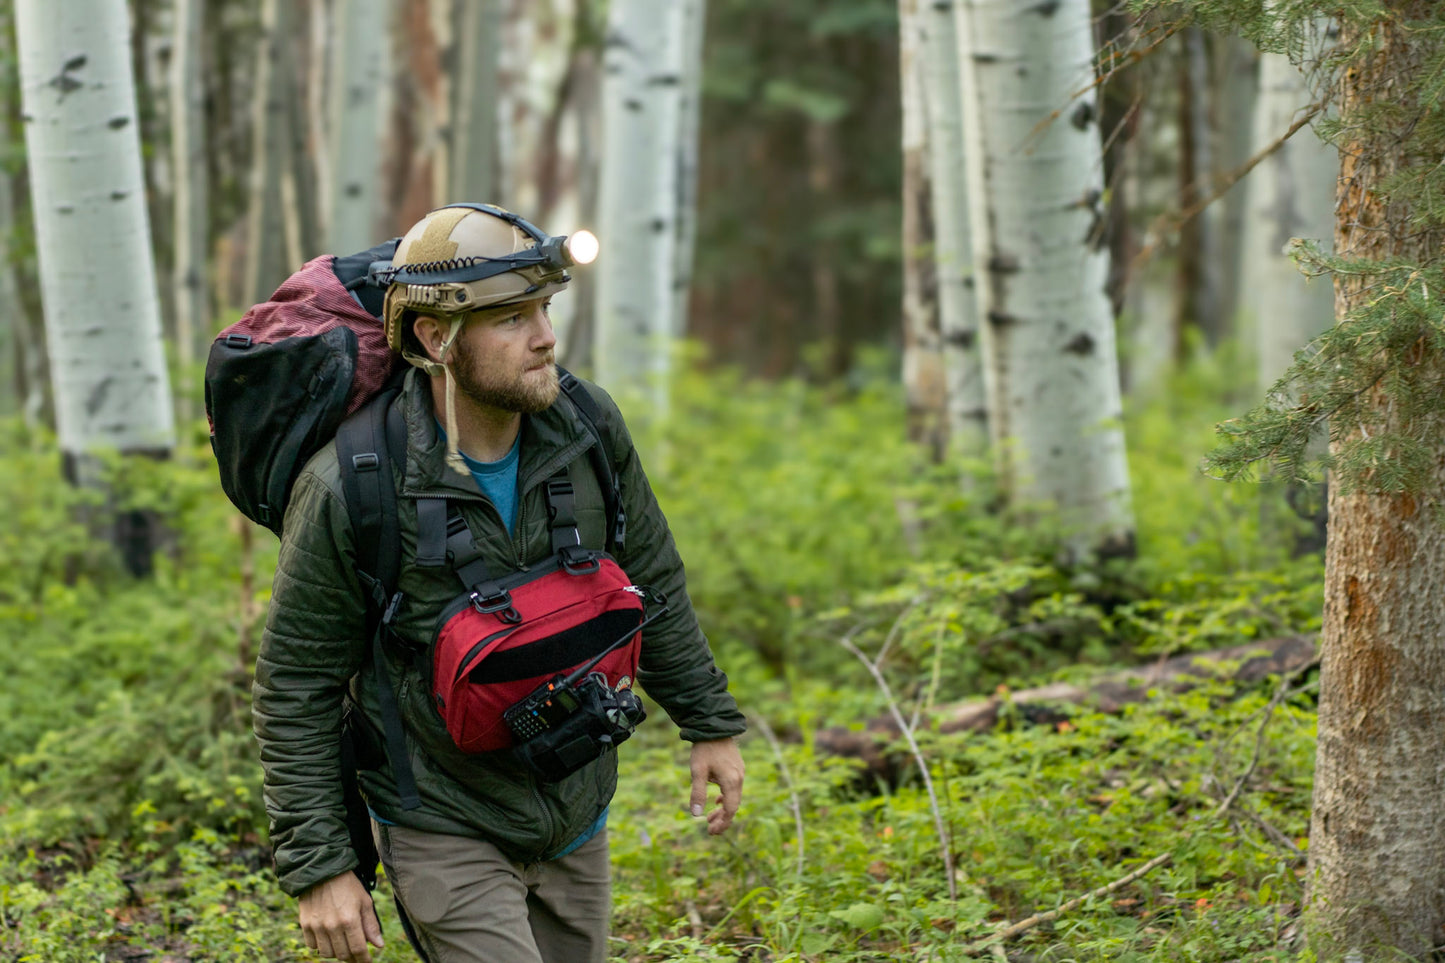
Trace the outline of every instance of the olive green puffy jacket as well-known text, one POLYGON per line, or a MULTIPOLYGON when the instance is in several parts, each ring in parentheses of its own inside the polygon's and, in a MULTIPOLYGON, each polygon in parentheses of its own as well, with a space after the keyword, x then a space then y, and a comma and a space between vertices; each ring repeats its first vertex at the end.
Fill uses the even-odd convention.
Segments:
MULTIPOLYGON (((310 460, 292 490, 254 686, 253 719, 265 775, 265 795, 280 886, 292 896, 356 866, 344 821, 339 749, 343 697, 349 688, 372 732, 381 732, 376 679, 365 636, 363 591, 353 568, 355 549, 333 443, 310 460)), ((586 450, 596 443, 565 394, 547 411, 524 417, 518 474, 519 503, 515 538, 507 534, 499 514, 472 481, 447 467, 425 377, 412 370, 398 399, 408 433, 405 478, 398 481, 403 566, 399 587, 405 596, 393 626, 400 644, 425 650, 442 608, 459 594, 462 585, 449 570, 411 567, 416 541, 416 502, 405 496, 438 495, 457 501, 492 574, 522 569, 552 554, 543 483, 565 465, 576 490, 577 517, 584 544, 601 548, 606 531, 602 495, 586 450)), ((380 819, 427 831, 484 837, 519 862, 547 859, 596 822, 617 785, 616 753, 610 752, 557 784, 542 784, 502 753, 463 755, 450 740, 416 664, 395 646, 387 646, 387 664, 400 709, 422 806, 411 811, 401 809, 389 764, 361 772, 362 789, 380 819)), ((663 706, 690 742, 741 734, 745 723, 700 630, 687 595, 683 566, 619 412, 605 391, 583 382, 603 412, 603 437, 610 439, 627 519, 625 549, 617 559, 634 583, 658 588, 671 601, 667 612, 645 632, 638 677, 647 694, 663 706)))

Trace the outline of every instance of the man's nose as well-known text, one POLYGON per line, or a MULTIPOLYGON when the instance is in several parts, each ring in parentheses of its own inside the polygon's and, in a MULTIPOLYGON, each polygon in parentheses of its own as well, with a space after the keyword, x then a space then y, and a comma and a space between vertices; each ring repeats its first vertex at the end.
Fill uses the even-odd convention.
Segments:
POLYGON ((556 344, 557 340, 548 315, 542 308, 538 307, 532 311, 532 320, 534 328, 533 345, 537 350, 544 350, 552 348, 556 344))

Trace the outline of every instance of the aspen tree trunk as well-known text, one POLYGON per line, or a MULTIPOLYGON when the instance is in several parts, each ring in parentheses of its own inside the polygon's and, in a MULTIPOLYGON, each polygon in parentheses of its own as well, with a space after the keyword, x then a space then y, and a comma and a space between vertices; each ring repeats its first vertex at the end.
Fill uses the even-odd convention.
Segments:
POLYGON ((391 22, 390 0, 338 0, 336 11, 336 42, 332 44, 333 68, 330 86, 330 155, 333 159, 328 207, 327 249, 340 255, 362 250, 379 241, 378 221, 380 216, 381 152, 384 112, 380 101, 390 75, 389 53, 390 33, 380 27, 391 22))
MULTIPOLYGON (((174 415, 164 354, 141 160, 134 84, 126 44, 129 28, 125 0, 61 4, 24 0, 16 4, 19 67, 39 270, 60 445, 70 478, 80 484, 97 484, 101 477, 95 455, 104 450, 165 456, 175 445, 174 415)), ((125 558, 133 573, 149 571, 150 531, 143 546, 125 558)), ((145 520, 127 515, 125 521, 143 524, 145 520)))
MULTIPOLYGON (((1330 495, 1317 752, 1309 852, 1307 935, 1320 960, 1336 960, 1353 949, 1364 959, 1426 958, 1445 933, 1445 700, 1445 591, 1445 542, 1440 529, 1440 510, 1445 501, 1445 455, 1436 451, 1434 480, 1414 494, 1391 494, 1362 489, 1347 495, 1332 485, 1330 495)), ((1349 123, 1342 132, 1334 246, 1342 256, 1439 264, 1445 231, 1413 225, 1410 204, 1385 205, 1376 190, 1383 180, 1411 168, 1439 163, 1439 156, 1409 156, 1397 146, 1404 138, 1391 128, 1420 117, 1421 60, 1439 34, 1402 28, 1401 20, 1432 21, 1439 11, 1431 0, 1389 0, 1374 25, 1366 53, 1341 79, 1339 106, 1347 123, 1362 105, 1390 104, 1395 112, 1377 130, 1349 123)), ((1402 411, 1380 387, 1367 397, 1375 409, 1366 430, 1373 435, 1398 430, 1404 418, 1428 418, 1423 436, 1445 437, 1439 412, 1402 411)), ((1336 275, 1336 316, 1362 305, 1373 295, 1367 279, 1353 274, 1336 275)), ((1420 341, 1401 360, 1445 378, 1445 360, 1438 345, 1420 341)), ((1348 49, 1362 40, 1352 27, 1341 40, 1348 49)), ((1347 433, 1336 432, 1335 450, 1347 433)))
POLYGON ((458 61, 459 42, 457 32, 465 0, 425 0, 431 35, 435 38, 438 65, 432 105, 435 139, 432 152, 432 206, 441 206, 456 200, 451 193, 456 175, 455 138, 457 119, 455 115, 457 79, 461 66, 458 61))
POLYGON ((1106 290, 1108 265, 1102 230, 1102 157, 1094 94, 1072 95, 1092 87, 1093 44, 1088 0, 1025 6, 1012 0, 968 0, 969 56, 961 59, 965 95, 978 107, 965 144, 976 277, 983 282, 979 293, 990 432, 1005 490, 1016 503, 1054 505, 1068 548, 1076 557, 1094 551, 1132 553, 1133 533, 1112 312, 1106 290))
POLYGON ((175 187, 173 209, 174 260, 172 283, 176 331, 175 353, 178 364, 178 413, 185 418, 199 416, 192 377, 204 338, 210 334, 209 291, 206 278, 208 241, 208 190, 204 113, 205 91, 201 68, 204 6, 201 0, 175 0, 171 95, 171 130, 172 164, 175 187))
MULTIPOLYGON (((1287 252, 1292 238, 1314 239, 1328 251, 1334 242, 1334 193, 1340 170, 1338 151, 1321 141, 1311 130, 1302 130, 1279 147, 1246 179, 1246 228, 1240 244, 1243 257, 1241 311, 1253 334, 1258 356, 1258 380, 1261 391, 1267 391, 1291 363, 1293 355, 1330 324, 1334 317, 1334 290, 1327 278, 1306 279, 1287 252)), ((1253 124, 1254 149, 1262 149, 1283 135, 1312 98, 1304 74, 1283 54, 1261 54, 1260 83, 1253 124)))
POLYGON ((451 143, 453 156, 449 192, 451 200, 514 203, 500 194, 500 170, 498 110, 500 92, 499 65, 502 18, 499 0, 465 0, 460 6, 457 22, 457 62, 453 95, 451 143))
POLYGON ((902 332, 903 347, 902 374, 907 410, 908 439, 927 446, 938 460, 944 455, 948 441, 947 402, 935 266, 931 253, 933 237, 933 209, 928 142, 927 106, 923 76, 924 63, 920 0, 900 0, 900 78, 902 117, 902 239, 903 263, 902 332))
POLYGON ((696 239, 698 178, 701 123, 703 59, 706 12, 706 0, 679 0, 681 8, 681 73, 677 151, 677 237, 675 249, 674 284, 672 314, 673 334, 677 339, 686 336, 696 239))
POLYGON ((289 90, 286 49, 291 41, 294 23, 293 4, 287 0, 263 0, 261 16, 264 36, 258 43, 252 140, 252 167, 246 240, 247 250, 243 293, 247 304, 265 301, 287 274, 288 244, 283 185, 287 177, 290 110, 287 101, 289 90))
POLYGON ((648 389, 656 417, 664 415, 673 325, 678 208, 676 155, 679 136, 683 38, 681 7, 672 0, 614 0, 610 11, 603 81, 603 149, 597 233, 603 248, 597 262, 597 309, 595 367, 598 379, 611 389, 648 389))
POLYGON ((923 6, 925 100, 929 127, 928 149, 931 165, 933 220, 933 250, 936 267, 950 451, 969 457, 982 457, 988 449, 988 420, 978 333, 978 303, 973 274, 974 268, 964 158, 964 111, 977 108, 964 102, 961 89, 959 24, 966 25, 951 0, 931 0, 923 6))

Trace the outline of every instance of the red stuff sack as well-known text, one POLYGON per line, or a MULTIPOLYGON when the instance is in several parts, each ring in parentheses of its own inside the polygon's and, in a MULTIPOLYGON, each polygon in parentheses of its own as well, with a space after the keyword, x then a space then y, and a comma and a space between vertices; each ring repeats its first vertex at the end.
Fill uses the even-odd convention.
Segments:
POLYGON ((397 241, 392 240, 358 254, 340 258, 327 255, 313 259, 286 280, 267 301, 251 307, 239 321, 221 331, 210 349, 205 375, 205 404, 223 489, 242 514, 280 534, 290 489, 307 460, 330 440, 345 416, 356 411, 382 390, 405 366, 387 344, 380 314, 384 290, 371 282, 372 265, 389 261, 397 241))
POLYGON ((464 752, 473 753, 511 748, 516 742, 503 714, 557 676, 576 670, 602 655, 588 673, 602 673, 611 689, 630 689, 637 672, 646 591, 633 585, 611 556, 596 552, 586 565, 570 566, 555 554, 538 569, 513 574, 459 597, 440 614, 433 650, 433 701, 455 743, 464 752))

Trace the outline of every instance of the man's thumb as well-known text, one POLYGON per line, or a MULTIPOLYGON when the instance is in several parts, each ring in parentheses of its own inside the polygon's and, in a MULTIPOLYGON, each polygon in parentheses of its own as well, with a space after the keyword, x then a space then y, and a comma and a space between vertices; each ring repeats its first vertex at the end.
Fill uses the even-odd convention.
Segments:
POLYGON ((705 775, 700 773, 694 773, 692 777, 690 804, 690 811, 692 816, 699 817, 704 814, 708 784, 705 775))
POLYGON ((363 929, 365 937, 370 944, 379 949, 384 948, 385 945, 380 924, 373 904, 369 910, 363 913, 363 929))

